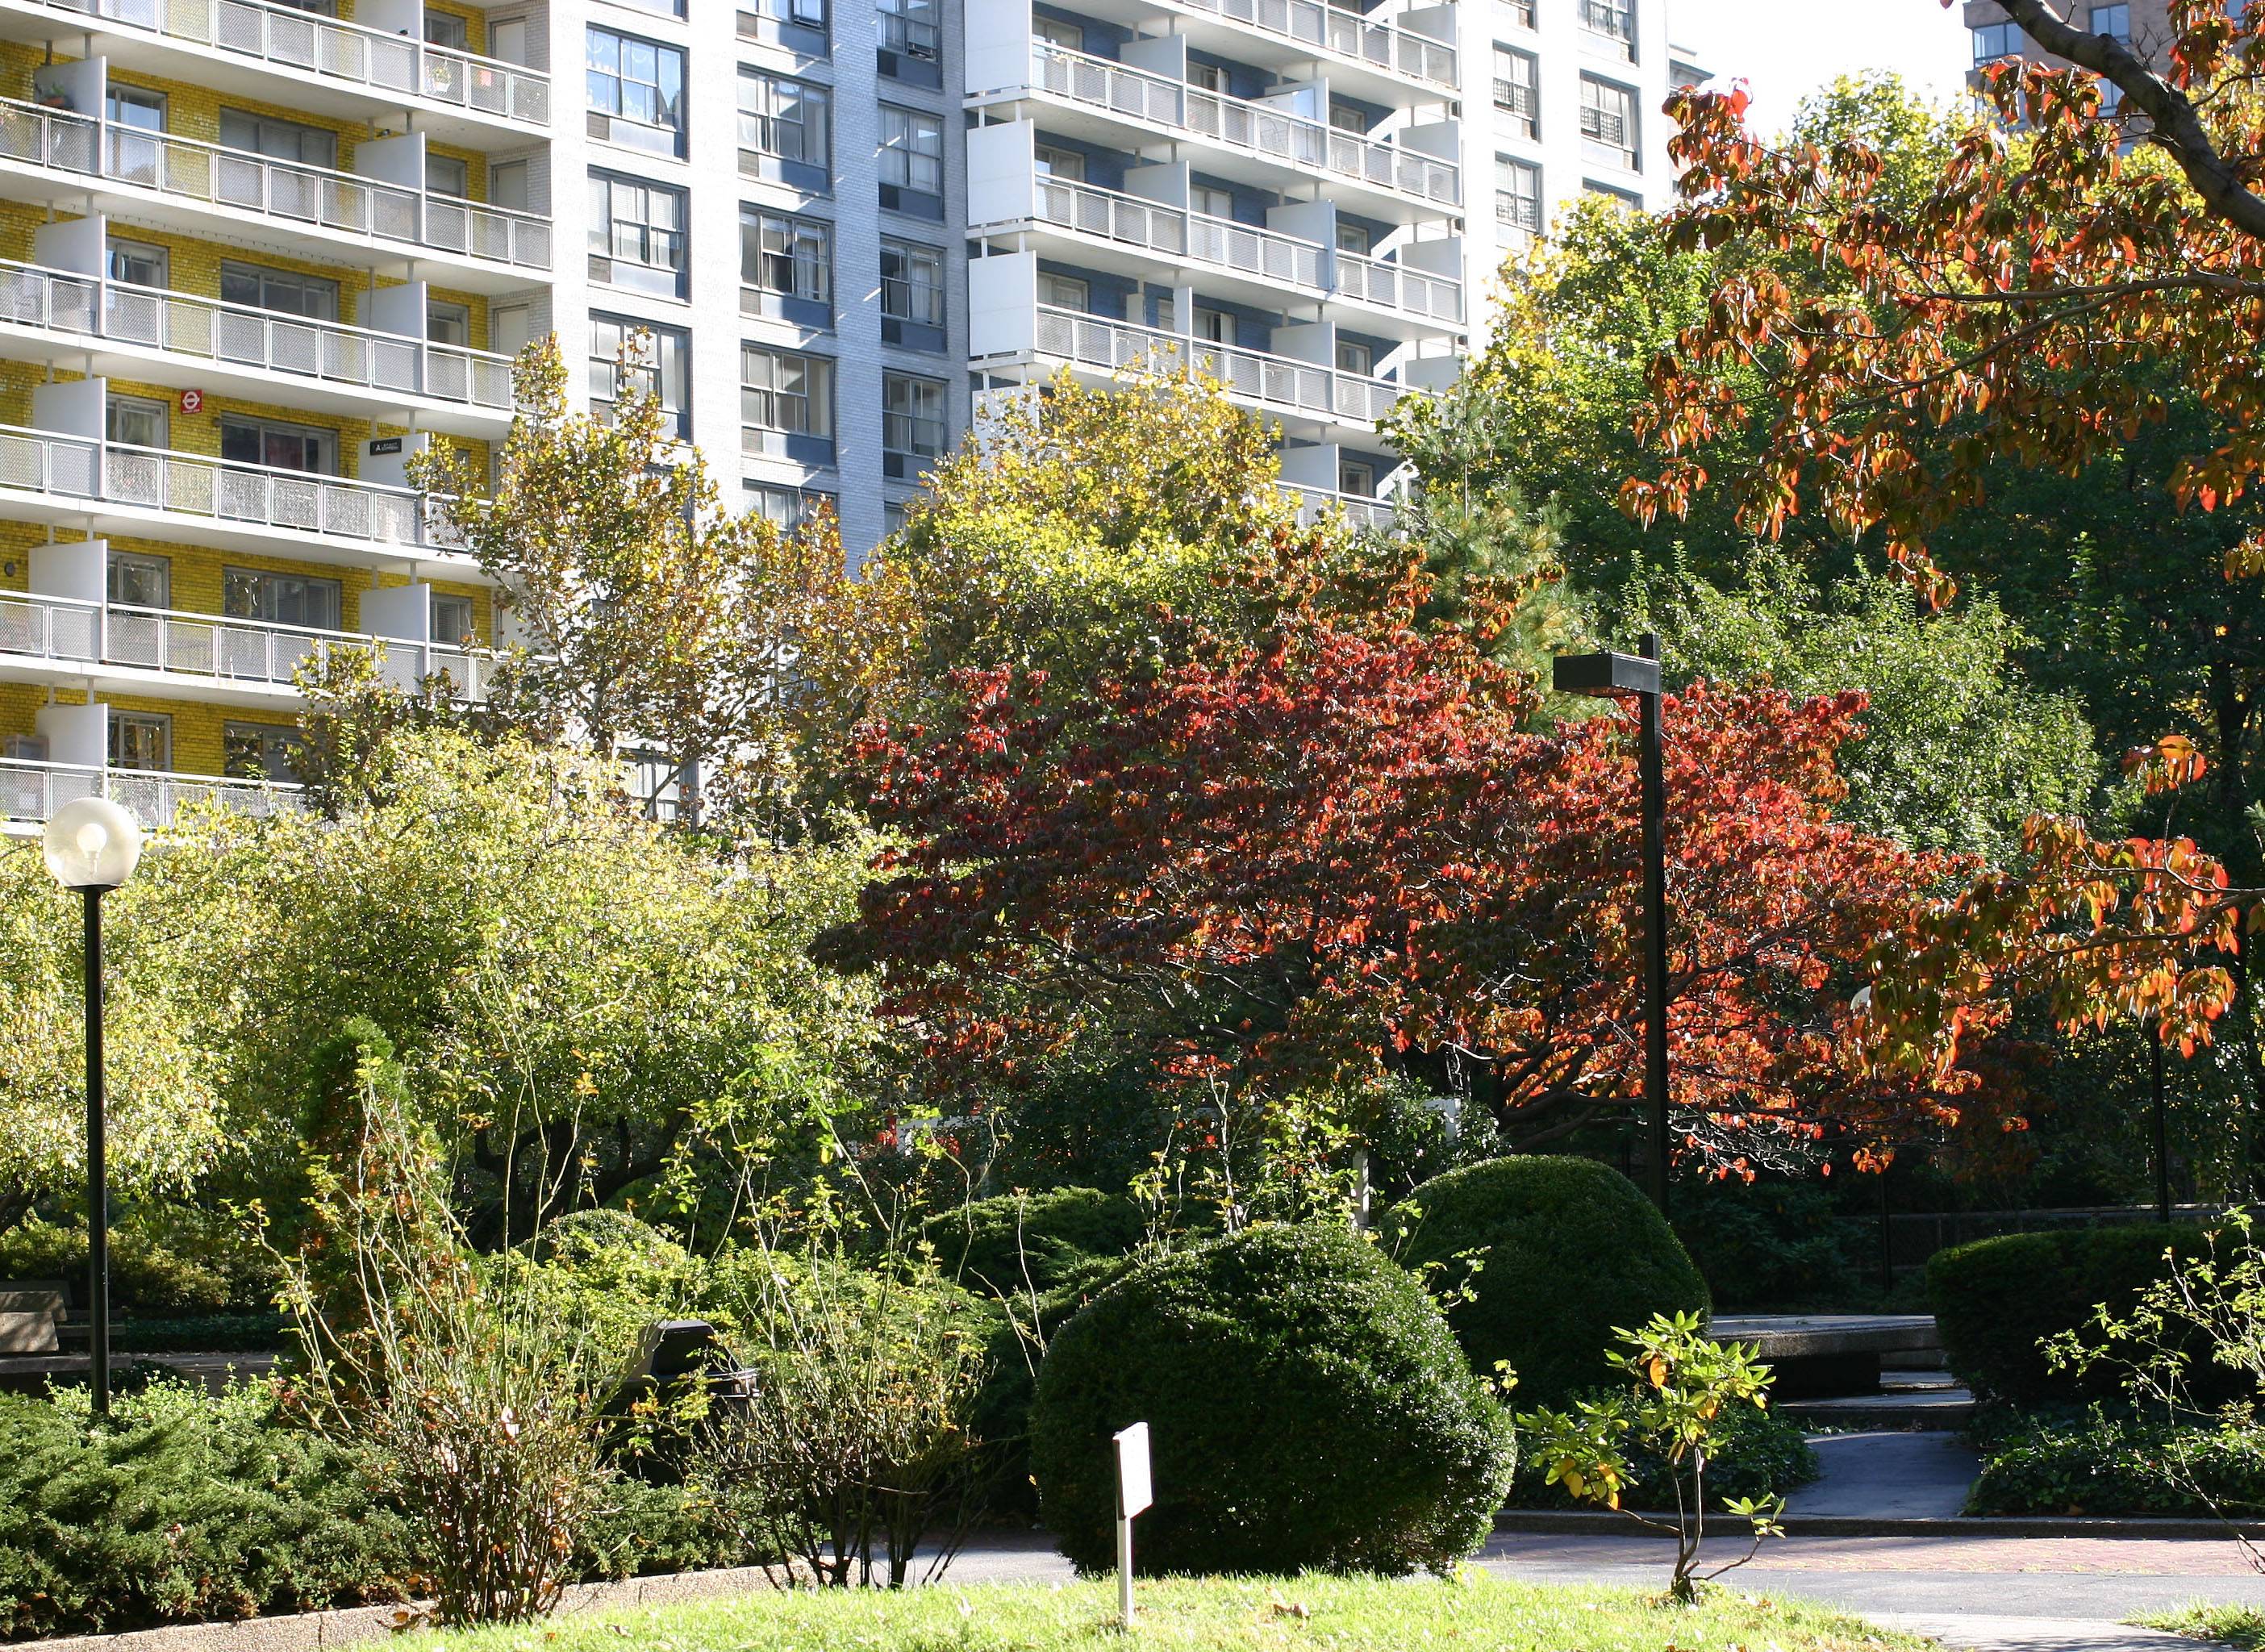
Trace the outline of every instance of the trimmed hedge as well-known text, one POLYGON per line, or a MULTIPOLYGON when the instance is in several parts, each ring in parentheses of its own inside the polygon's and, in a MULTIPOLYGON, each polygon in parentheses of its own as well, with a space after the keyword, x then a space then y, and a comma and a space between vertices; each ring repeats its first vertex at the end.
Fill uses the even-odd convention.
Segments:
POLYGON ((1515 1464, 1510 1416, 1466 1365, 1438 1311, 1411 1277, 1343 1228, 1278 1226, 1252 1230, 1144 1263, 1096 1297, 1056 1337, 1038 1376, 1031 1445, 1045 1523, 1081 1570, 1101 1571, 1114 1563, 1114 1432, 1140 1420, 1152 1428, 1156 1505, 1140 1519, 1135 1561, 1145 1574, 1447 1569, 1485 1539, 1515 1464))
POLYGON ((1074 1186, 1033 1193, 1017 1192, 972 1202, 929 1218, 922 1226, 922 1237, 935 1247, 943 1272, 972 1289, 1015 1298, 1047 1293, 1097 1272, 1096 1264, 1111 1264, 1140 1243, 1145 1232, 1141 1212, 1130 1197, 1074 1186))
POLYGON ((1671 1229, 1629 1179, 1603 1164, 1575 1157, 1518 1156, 1464 1167, 1425 1183, 1393 1211, 1389 1223, 1401 1261, 1410 1269, 1434 1270, 1433 1284, 1461 1294, 1447 1320, 1475 1371, 1490 1374, 1505 1361, 1518 1379, 1515 1399, 1521 1408, 1562 1406, 1580 1390, 1610 1386, 1615 1375, 1608 1359, 1616 1328, 1640 1328, 1655 1314, 1710 1311, 1708 1285, 1671 1229))
POLYGON ((2207 1237, 2197 1226, 2147 1225, 1992 1237, 1939 1252, 1928 1262, 1927 1285, 1950 1370, 1977 1394, 2029 1406, 2116 1394, 2114 1372, 2102 1369, 2087 1380, 2051 1371, 2039 1346, 2041 1340, 2087 1324, 2103 1302, 2120 1314, 2145 1285, 2165 1275, 2167 1249, 2183 1258, 2203 1253, 2207 1237))

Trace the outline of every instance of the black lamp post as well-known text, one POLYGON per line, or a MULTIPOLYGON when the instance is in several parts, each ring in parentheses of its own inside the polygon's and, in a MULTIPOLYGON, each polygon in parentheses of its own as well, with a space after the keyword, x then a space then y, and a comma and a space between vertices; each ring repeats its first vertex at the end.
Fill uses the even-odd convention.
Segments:
POLYGON ((1663 1215, 1668 1207, 1670 1142, 1668 1063, 1666 910, 1664 835, 1666 806, 1661 727, 1661 673, 1657 636, 1644 633, 1640 657, 1613 652, 1559 657, 1554 661, 1553 685, 1559 693, 1611 698, 1635 696, 1640 701, 1639 755, 1645 941, 1642 992, 1645 1019, 1645 1096, 1650 1120, 1650 1194, 1663 1215))
POLYGON ((103 1039, 104 1008, 101 897, 129 878, 142 853, 142 832, 132 814, 106 797, 91 797, 73 800, 55 811, 44 831, 42 847, 45 864, 59 884, 83 894, 84 966, 91 1382, 93 1414, 98 1418, 108 1415, 110 1386, 106 1157, 103 1039))

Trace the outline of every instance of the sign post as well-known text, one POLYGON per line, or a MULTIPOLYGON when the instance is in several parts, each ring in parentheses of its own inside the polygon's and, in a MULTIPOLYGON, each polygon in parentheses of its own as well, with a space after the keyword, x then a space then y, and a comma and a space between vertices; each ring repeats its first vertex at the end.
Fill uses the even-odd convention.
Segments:
POLYGON ((1133 1622, 1132 1574, 1132 1520, 1153 1504, 1148 1425, 1145 1422, 1134 1423, 1113 1436, 1117 1453, 1118 1489, 1118 1560, 1120 1615, 1123 1626, 1128 1629, 1133 1622))

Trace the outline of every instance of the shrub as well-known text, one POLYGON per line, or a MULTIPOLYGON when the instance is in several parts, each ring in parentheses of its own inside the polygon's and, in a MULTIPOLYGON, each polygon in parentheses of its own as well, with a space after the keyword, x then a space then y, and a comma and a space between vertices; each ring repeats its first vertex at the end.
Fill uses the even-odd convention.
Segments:
POLYGON ((2154 1516, 2254 1519, 2265 1509, 2265 1427, 2232 1421, 2177 1427, 2095 1409, 2087 1413, 2065 1411, 2028 1418, 1986 1440, 1981 1472, 1968 1496, 1967 1512, 1973 1514, 2118 1517, 2154 1516))
POLYGON ((1706 1283, 1664 1220, 1629 1180, 1603 1164, 1578 1158, 1520 1156, 1468 1166, 1426 1182, 1392 1212, 1389 1227, 1402 1263, 1429 1273, 1434 1287, 1450 1293, 1449 1322, 1475 1371, 1488 1374, 1506 1361, 1517 1378, 1520 1406, 1561 1405, 1578 1391, 1611 1386, 1615 1376, 1609 1356, 1615 1329, 1641 1328, 1655 1315, 1708 1311, 1706 1283))
POLYGON ((1157 1504, 1140 1518, 1136 1560, 1144 1573, 1446 1569, 1485 1539, 1515 1463, 1510 1417, 1462 1359, 1438 1311, 1411 1277, 1343 1228, 1258 1228, 1143 1263, 1098 1295, 1057 1335, 1038 1374, 1031 1450, 1046 1524, 1073 1562, 1090 1572, 1113 1564, 1114 1469, 1111 1435, 1137 1420, 1152 1425, 1157 1504))
MULTIPOLYGON (((1720 1510, 1726 1501, 1783 1496, 1817 1479, 1822 1466, 1803 1426, 1780 1411, 1740 1405, 1728 1410, 1709 1458, 1706 1483, 1710 1510, 1720 1510)), ((1637 1445, 1628 1451, 1628 1472, 1621 1499, 1628 1506, 1649 1510, 1672 1508, 1675 1496, 1666 1466, 1656 1453, 1637 1445)), ((1561 1510, 1578 1506, 1578 1500, 1548 1478, 1549 1466, 1533 1454, 1529 1440, 1507 1501, 1508 1507, 1561 1510)), ((1576 1396, 1575 1403, 1598 1397, 1591 1393, 1576 1396)))
MULTIPOLYGON (((231 1295, 229 1280, 214 1267, 177 1253, 130 1226, 120 1226, 111 1234, 110 1272, 113 1308, 180 1314, 208 1314, 227 1306, 231 1295)), ((84 1293, 89 1269, 89 1240, 84 1226, 56 1225, 33 1219, 0 1235, 0 1278, 61 1278, 69 1281, 75 1295, 84 1293)))
POLYGON ((2128 1311, 2143 1288, 2167 1274, 2166 1251, 2186 1260, 2203 1254, 2207 1241, 2202 1229, 2151 1225, 2005 1235, 1939 1251, 1927 1264, 1927 1285, 1950 1370, 1977 1393, 2026 1405, 2111 1395, 2117 1386, 2105 1369, 2084 1376, 2052 1371, 2040 1342, 2087 1326, 2102 1303, 2119 1314, 2128 1311))
POLYGON ((1675 1190, 1673 1226, 1708 1284, 1716 1309, 1785 1310, 1818 1306, 1843 1309, 1867 1289, 1866 1265, 1875 1255, 1876 1239, 1867 1223, 1842 1213, 1831 1190, 1817 1183, 1773 1179, 1752 1183, 1705 1180, 1679 1183, 1675 1190))
POLYGON ((1145 1228, 1140 1210, 1130 1198, 1088 1188, 1061 1188, 1038 1193, 1017 1192, 972 1202, 930 1218, 921 1227, 922 1238, 934 1246, 943 1271, 974 1290, 1011 1298, 1049 1292, 1092 1270, 1096 1263, 1114 1262, 1140 1243, 1145 1228))
POLYGON ((108 1430, 91 1430, 84 1392, 49 1400, 0 1394, 0 1638, 124 1631, 167 1623, 288 1612, 401 1597, 411 1560, 405 1524, 373 1497, 345 1454, 311 1435, 279 1425, 266 1390, 241 1386, 219 1397, 168 1382, 116 1398, 108 1430))

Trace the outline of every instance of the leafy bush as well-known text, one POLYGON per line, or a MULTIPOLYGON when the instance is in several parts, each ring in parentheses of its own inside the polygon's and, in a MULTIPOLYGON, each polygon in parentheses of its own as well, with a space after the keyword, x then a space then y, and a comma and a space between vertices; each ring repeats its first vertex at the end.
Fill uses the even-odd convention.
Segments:
POLYGON ((286 1346, 289 1325, 288 1316, 272 1311, 265 1313, 216 1314, 154 1317, 137 1315, 113 1328, 113 1343, 120 1351, 137 1354, 177 1351, 278 1351, 286 1346))
POLYGON ((2119 1314, 2130 1309, 2141 1290, 2167 1274, 2166 1251, 2185 1261, 2203 1254, 2207 1241, 2203 1230, 2189 1226, 2143 1225, 2045 1234, 2010 1234, 1939 1251, 1927 1263, 1927 1284, 1950 1370, 1978 1393, 2029 1406, 2115 1394, 2112 1374, 2103 1370, 2083 1376, 2052 1370, 2040 1343, 2088 1324, 2102 1303, 2119 1314))
POLYGON ((1786 1310, 1813 1306, 1844 1308, 1865 1288, 1864 1266, 1875 1255, 1876 1240, 1864 1222, 1842 1213, 1832 1191, 1812 1181, 1718 1182, 1709 1179, 1678 1183, 1673 1204, 1674 1229, 1704 1277, 1717 1309, 1786 1310))
MULTIPOLYGON (((1706 1481, 1710 1510, 1719 1510, 1726 1501, 1784 1496, 1817 1478, 1821 1464, 1801 1424, 1778 1410, 1740 1406, 1729 1409, 1708 1460, 1706 1481)), ((1672 1507, 1675 1497, 1666 1466, 1655 1452, 1632 1446, 1622 1501, 1628 1506, 1650 1510, 1672 1507)), ((1548 1478, 1548 1466, 1528 1451, 1523 1452, 1506 1505, 1529 1509, 1561 1509, 1578 1506, 1578 1500, 1548 1478)), ((1595 1395, 1576 1395, 1575 1404, 1595 1395)))
POLYGON ((1087 1188, 1060 1188, 1037 1193, 1016 1192, 969 1203, 930 1218, 921 1227, 922 1238, 934 1246, 943 1271, 974 1290, 1011 1298, 1049 1292, 1122 1256, 1140 1243, 1145 1228, 1140 1209, 1130 1198, 1087 1188))
POLYGON ((2095 1408, 2089 1412, 2057 1411, 2024 1419, 1985 1441, 1983 1468, 1969 1495, 1967 1511, 1973 1514, 2117 1517, 2171 1516, 2254 1519, 2265 1509, 2265 1425, 2230 1421, 2177 1426, 2095 1408))
MULTIPOLYGON (((113 1231, 110 1254, 113 1307, 176 1314, 209 1314, 230 1305, 230 1281, 215 1268, 171 1250, 132 1226, 120 1226, 113 1231)), ((89 1242, 84 1227, 33 1220, 0 1234, 0 1278, 60 1278, 70 1281, 74 1293, 83 1293, 89 1267, 89 1242)))
POLYGON ((601 1366, 619 1366, 631 1357, 644 1328, 655 1321, 681 1316, 695 1308, 705 1282, 702 1264, 666 1234, 632 1216, 604 1208, 562 1214, 546 1225, 511 1258, 491 1266, 512 1272, 514 1286, 549 1304, 551 1312, 579 1321, 592 1357, 601 1366))
POLYGON ((1444 1571, 1484 1540, 1515 1464, 1509 1415, 1463 1361, 1437 1309, 1413 1279, 1343 1228, 1315 1226, 1257 1228, 1141 1264, 1099 1294, 1055 1336, 1038 1376, 1031 1451, 1046 1525, 1081 1569, 1099 1570, 1113 1563, 1115 1488, 1111 1434, 1138 1420, 1152 1426, 1157 1503, 1140 1520, 1136 1561, 1145 1573, 1293 1572, 1307 1568, 1401 1573, 1421 1566, 1444 1571))
POLYGON ((1448 1293, 1450 1324, 1475 1371, 1489 1374, 1505 1361, 1518 1378, 1520 1405, 1559 1405, 1578 1391, 1612 1385, 1610 1350, 1615 1329, 1639 1328, 1657 1314, 1708 1311, 1708 1287, 1672 1231, 1631 1182, 1606 1166, 1580 1158, 1519 1156, 1466 1167, 1426 1182, 1391 1213, 1389 1229, 1402 1263, 1429 1274, 1434 1288, 1448 1293))
POLYGON ((400 1597, 411 1564, 405 1523, 375 1501, 344 1453, 311 1435, 279 1425, 266 1390, 241 1386, 219 1397, 168 1382, 117 1398, 109 1430, 90 1430, 84 1392, 49 1400, 0 1394, 0 1638, 117 1632, 167 1623, 288 1612, 400 1597))

